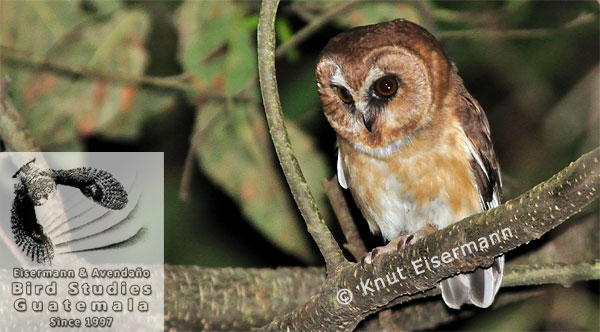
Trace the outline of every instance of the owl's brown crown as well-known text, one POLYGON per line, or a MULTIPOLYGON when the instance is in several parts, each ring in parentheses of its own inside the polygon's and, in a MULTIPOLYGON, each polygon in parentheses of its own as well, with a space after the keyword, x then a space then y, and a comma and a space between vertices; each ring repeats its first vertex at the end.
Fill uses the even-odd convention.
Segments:
POLYGON ((393 45, 405 47, 415 48, 414 46, 428 47, 431 50, 439 51, 435 49, 440 47, 436 39, 424 28, 414 23, 404 19, 397 19, 392 21, 369 25, 355 27, 340 34, 332 38, 325 47, 322 53, 337 54, 351 54, 358 51, 367 50, 393 45), (420 39, 419 44, 415 43, 416 39, 420 39))

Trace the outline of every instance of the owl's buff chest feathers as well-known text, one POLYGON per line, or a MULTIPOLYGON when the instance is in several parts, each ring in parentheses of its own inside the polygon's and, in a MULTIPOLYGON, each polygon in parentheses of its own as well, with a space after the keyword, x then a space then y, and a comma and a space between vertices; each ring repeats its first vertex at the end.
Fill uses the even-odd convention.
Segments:
POLYGON ((368 222, 372 232, 380 232, 385 239, 390 240, 402 234, 416 232, 420 229, 429 225, 440 229, 481 210, 476 186, 469 163, 471 158, 466 143, 466 137, 458 124, 449 127, 433 141, 425 132, 414 137, 392 154, 383 158, 366 154, 355 149, 346 141, 339 139, 339 146, 342 165, 350 189, 357 204, 368 222))

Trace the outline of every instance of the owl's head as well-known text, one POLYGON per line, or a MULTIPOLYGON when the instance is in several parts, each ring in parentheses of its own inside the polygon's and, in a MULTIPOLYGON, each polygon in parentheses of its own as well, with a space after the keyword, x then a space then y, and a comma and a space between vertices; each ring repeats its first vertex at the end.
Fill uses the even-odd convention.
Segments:
POLYGON ((340 137, 348 141, 358 149, 368 153, 380 154, 402 144, 413 133, 427 124, 447 93, 451 75, 452 67, 444 52, 435 38, 423 28, 406 20, 399 19, 389 22, 354 28, 331 39, 323 51, 316 67, 316 77, 318 90, 326 118, 340 137))

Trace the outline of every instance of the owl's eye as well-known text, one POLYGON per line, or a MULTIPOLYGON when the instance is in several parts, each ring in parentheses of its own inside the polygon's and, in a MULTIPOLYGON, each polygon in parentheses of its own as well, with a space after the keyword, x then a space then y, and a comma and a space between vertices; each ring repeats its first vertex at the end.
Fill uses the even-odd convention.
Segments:
POLYGON ((336 86, 335 89, 338 96, 341 100, 343 102, 346 104, 351 104, 353 101, 352 95, 350 93, 346 88, 336 86))
POLYGON ((374 91, 376 95, 383 98, 387 98, 391 97, 396 93, 398 88, 398 84, 396 78, 392 76, 385 76, 375 81, 374 86, 374 91))

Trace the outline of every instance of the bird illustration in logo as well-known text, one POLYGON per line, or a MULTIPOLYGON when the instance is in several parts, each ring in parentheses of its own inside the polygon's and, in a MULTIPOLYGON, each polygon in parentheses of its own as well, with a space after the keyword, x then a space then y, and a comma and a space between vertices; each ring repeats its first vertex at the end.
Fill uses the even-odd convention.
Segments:
POLYGON ((105 208, 112 210, 121 210, 128 204, 128 195, 122 184, 109 173, 103 170, 87 167, 64 170, 45 169, 38 167, 33 159, 21 167, 13 176, 17 181, 14 187, 15 196, 11 211, 11 228, 16 244, 32 261, 43 264, 50 264, 54 257, 54 245, 52 239, 44 225, 37 219, 35 208, 46 204, 57 195, 57 185, 63 185, 78 188, 84 196, 105 208))

